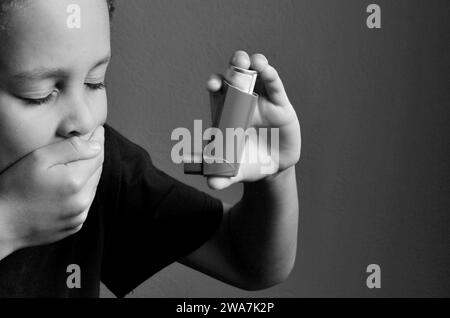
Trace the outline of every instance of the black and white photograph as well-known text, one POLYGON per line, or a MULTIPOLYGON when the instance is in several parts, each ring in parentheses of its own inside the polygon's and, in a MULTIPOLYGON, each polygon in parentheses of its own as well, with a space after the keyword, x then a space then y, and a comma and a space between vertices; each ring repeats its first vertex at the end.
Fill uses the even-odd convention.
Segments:
POLYGON ((282 312, 283 299, 330 298, 450 298, 450 1, 439 0, 0 0, 0 299, 110 298, 168 299, 164 313, 259 313, 282 312))

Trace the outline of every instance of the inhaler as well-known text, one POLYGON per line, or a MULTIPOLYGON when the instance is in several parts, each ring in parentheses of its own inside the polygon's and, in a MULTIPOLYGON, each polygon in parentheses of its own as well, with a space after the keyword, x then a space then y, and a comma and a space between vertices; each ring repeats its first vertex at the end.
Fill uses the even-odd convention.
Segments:
POLYGON ((221 133, 223 151, 218 152, 221 155, 202 153, 202 163, 185 163, 184 168, 185 174, 200 174, 205 176, 228 177, 233 177, 238 174, 245 144, 245 133, 243 138, 235 138, 231 131, 235 131, 238 134, 246 131, 250 125, 258 99, 258 95, 253 92, 256 83, 257 75, 256 71, 241 68, 230 65, 225 75, 221 98, 211 99, 211 103, 219 103, 211 107, 216 108, 216 112, 212 119, 212 127, 219 129, 221 133))

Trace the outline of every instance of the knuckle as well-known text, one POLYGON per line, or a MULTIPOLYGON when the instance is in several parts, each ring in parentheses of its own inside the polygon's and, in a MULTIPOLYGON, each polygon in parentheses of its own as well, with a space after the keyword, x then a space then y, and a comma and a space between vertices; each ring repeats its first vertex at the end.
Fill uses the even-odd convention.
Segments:
POLYGON ((93 200, 93 197, 90 191, 89 194, 83 196, 80 203, 82 204, 82 207, 84 207, 84 210, 88 210, 89 209, 91 205, 93 200))
POLYGON ((84 225, 85 224, 80 224, 79 226, 74 229, 74 233, 77 233, 82 230, 82 229, 84 225))
POLYGON ((72 227, 75 228, 83 225, 85 222, 87 218, 88 212, 87 214, 87 210, 84 211, 76 216, 74 218, 71 223, 72 227))
POLYGON ((61 218, 65 220, 65 222, 74 218, 78 215, 80 214, 80 207, 74 199, 70 199, 65 201, 65 203, 61 205, 61 218))
POLYGON ((278 78, 279 76, 279 72, 272 66, 270 66, 270 70, 272 73, 274 78, 278 78))
POLYGON ((81 178, 77 177, 78 178, 73 177, 69 179, 68 179, 65 185, 65 189, 70 193, 76 193, 80 191, 82 186, 82 182, 81 178))
POLYGON ((69 218, 72 220, 76 219, 79 215, 83 213, 89 205, 89 202, 86 202, 87 200, 80 196, 71 199, 67 202, 65 210, 66 211, 67 211, 64 216, 69 218))
POLYGON ((85 222, 86 222, 87 217, 87 213, 81 213, 73 218, 67 223, 65 227, 65 231, 76 232, 77 232, 83 227, 85 222))
POLYGON ((82 195, 75 199, 75 200, 72 206, 73 209, 78 216, 82 214, 89 206, 90 204, 91 198, 86 195, 82 195))
POLYGON ((43 161, 44 157, 44 153, 42 149, 38 149, 34 151, 30 154, 30 159, 35 163, 39 163, 43 161))
POLYGON ((88 209, 80 215, 80 219, 79 221, 81 225, 85 223, 87 219, 88 215, 88 209))
POLYGON ((77 233, 82 229, 83 225, 84 224, 79 224, 81 225, 74 226, 68 229, 68 235, 66 236, 69 236, 77 233))

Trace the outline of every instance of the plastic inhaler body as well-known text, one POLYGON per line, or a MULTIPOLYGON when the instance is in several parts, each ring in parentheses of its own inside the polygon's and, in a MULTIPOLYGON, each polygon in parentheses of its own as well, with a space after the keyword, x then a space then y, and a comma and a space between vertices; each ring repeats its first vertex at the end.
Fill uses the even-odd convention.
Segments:
POLYGON ((212 117, 212 126, 221 132, 222 142, 215 144, 223 147, 222 151, 218 152, 220 156, 213 154, 202 154, 202 164, 189 163, 185 163, 184 170, 185 174, 201 174, 205 176, 230 177, 234 177, 238 174, 245 144, 245 132, 250 125, 259 96, 253 93, 258 72, 231 66, 225 74, 221 98, 211 99, 211 103, 219 103, 215 105, 210 105, 217 110, 212 117))

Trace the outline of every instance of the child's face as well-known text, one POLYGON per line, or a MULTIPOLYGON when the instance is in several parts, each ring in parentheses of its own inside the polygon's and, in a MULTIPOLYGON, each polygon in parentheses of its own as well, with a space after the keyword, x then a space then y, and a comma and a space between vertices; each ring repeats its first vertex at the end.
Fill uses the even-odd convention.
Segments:
POLYGON ((8 26, 6 31, 0 31, 0 171, 4 170, 7 166, 33 151, 39 148, 75 135, 88 139, 97 126, 104 125, 107 115, 107 102, 106 93, 102 86, 104 82, 110 54, 110 36, 108 8, 105 0, 29 0, 23 8, 8 10, 8 26), (69 28, 67 22, 71 12, 66 12, 70 4, 77 4, 81 9, 81 28, 69 28))

